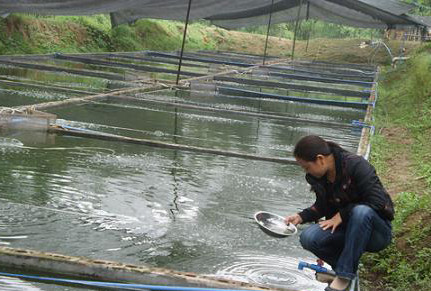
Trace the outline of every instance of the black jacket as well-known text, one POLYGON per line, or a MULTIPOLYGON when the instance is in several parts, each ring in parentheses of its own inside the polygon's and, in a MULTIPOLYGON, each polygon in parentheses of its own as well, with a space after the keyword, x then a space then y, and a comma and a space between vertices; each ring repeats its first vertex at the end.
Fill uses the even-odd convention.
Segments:
POLYGON ((366 205, 374 209, 383 219, 393 220, 394 216, 394 209, 392 201, 377 175, 373 166, 366 160, 362 157, 351 153, 337 147, 331 146, 331 151, 334 156, 336 167, 336 178, 334 183, 330 183, 325 176, 320 179, 308 174, 305 176, 307 181, 316 195, 316 201, 312 206, 299 213, 304 223, 318 220, 323 217, 330 219, 339 211, 344 224, 349 218, 351 209, 356 205, 361 204, 366 205))

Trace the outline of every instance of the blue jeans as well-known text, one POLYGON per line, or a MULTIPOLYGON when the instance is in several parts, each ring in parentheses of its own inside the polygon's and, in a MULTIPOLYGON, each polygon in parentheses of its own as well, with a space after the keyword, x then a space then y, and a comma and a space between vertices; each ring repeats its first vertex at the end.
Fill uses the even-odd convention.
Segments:
POLYGON ((387 220, 382 219, 375 210, 365 205, 357 205, 352 209, 348 223, 342 223, 332 234, 330 230, 322 230, 318 224, 313 224, 302 232, 300 238, 300 242, 304 249, 309 250, 319 258, 331 265, 336 274, 341 277, 351 279, 355 278, 358 267, 360 257, 365 251, 372 252, 376 252, 381 250, 388 246, 392 238, 392 230, 391 223, 387 220))

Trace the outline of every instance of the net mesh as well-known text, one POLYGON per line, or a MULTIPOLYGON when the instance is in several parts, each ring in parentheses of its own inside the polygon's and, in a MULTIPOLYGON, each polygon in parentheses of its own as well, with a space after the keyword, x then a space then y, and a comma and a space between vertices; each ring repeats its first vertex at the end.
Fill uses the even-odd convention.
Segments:
MULTIPOLYGON (((268 15, 273 11, 273 23, 296 20, 297 10, 301 3, 303 7, 300 18, 312 18, 342 24, 360 27, 379 28, 391 27, 399 25, 424 25, 424 23, 406 15, 413 6, 394 0, 382 0, 378 1, 364 0, 280 0, 271 5, 272 1, 250 0, 238 0, 234 1, 226 0, 194 0, 191 5, 190 20, 207 19, 212 21, 217 25, 228 28, 233 28, 267 23, 268 15)), ((66 1, 54 0, 0 0, 0 15, 6 15, 10 13, 33 13, 49 15, 87 15, 101 13, 111 13, 115 23, 122 23, 131 22, 141 18, 155 18, 175 20, 185 20, 189 0, 126 0, 122 1, 110 0, 101 1, 87 0, 70 0, 66 1)))

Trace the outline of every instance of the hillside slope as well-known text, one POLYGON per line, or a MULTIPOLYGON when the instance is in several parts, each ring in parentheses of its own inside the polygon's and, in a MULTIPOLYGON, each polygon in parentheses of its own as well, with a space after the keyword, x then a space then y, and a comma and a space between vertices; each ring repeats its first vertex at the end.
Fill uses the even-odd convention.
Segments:
MULTIPOLYGON (((173 51, 181 49, 184 25, 180 22, 157 20, 140 20, 131 25, 121 25, 111 30, 109 17, 105 15, 100 15, 88 17, 40 17, 24 15, 11 15, 0 21, 0 54, 40 54, 57 52, 70 53, 153 50, 173 51)), ((295 58, 299 58, 337 62, 364 63, 372 61, 379 63, 390 63, 390 57, 386 50, 382 47, 377 50, 371 47, 359 48, 359 44, 366 39, 312 39, 307 46, 306 41, 297 41, 295 54, 295 58)), ((259 54, 263 54, 266 39, 264 35, 235 31, 230 31, 198 22, 190 24, 187 36, 186 50, 218 50, 259 54)), ((276 37, 269 37, 268 48, 268 54, 283 57, 290 57, 292 50, 292 40, 276 37)), ((416 42, 407 42, 403 44, 398 41, 393 41, 388 43, 394 55, 398 54, 401 45, 406 47, 408 52, 420 44, 416 42)))

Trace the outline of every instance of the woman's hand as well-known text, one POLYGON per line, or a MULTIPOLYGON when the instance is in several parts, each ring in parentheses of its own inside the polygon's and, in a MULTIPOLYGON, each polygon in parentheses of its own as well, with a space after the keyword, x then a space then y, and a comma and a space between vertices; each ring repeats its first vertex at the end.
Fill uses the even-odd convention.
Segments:
POLYGON ((284 221, 287 224, 291 223, 295 225, 302 223, 303 220, 302 219, 300 215, 299 214, 295 214, 293 215, 287 216, 284 221))
POLYGON ((335 233, 334 232, 338 226, 342 223, 342 219, 340 214, 338 211, 338 213, 331 218, 331 219, 319 222, 320 227, 324 230, 331 229, 331 233, 335 233))

